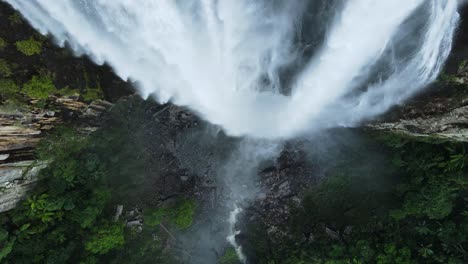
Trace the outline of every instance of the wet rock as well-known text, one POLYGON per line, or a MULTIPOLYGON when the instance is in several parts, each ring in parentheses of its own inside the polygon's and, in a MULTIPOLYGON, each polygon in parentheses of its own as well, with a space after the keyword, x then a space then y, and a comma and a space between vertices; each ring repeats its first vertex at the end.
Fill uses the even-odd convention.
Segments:
POLYGON ((313 166, 305 158, 305 152, 301 151, 302 145, 300 141, 285 147, 273 166, 269 166, 259 172, 261 188, 265 191, 258 195, 253 205, 247 211, 244 219, 253 219, 262 223, 268 228, 269 238, 279 241, 289 235, 288 225, 284 224, 289 221, 292 205, 298 206, 301 201, 300 197, 305 189, 318 180, 313 176, 316 174, 313 166))
POLYGON ((391 131, 406 134, 412 136, 422 137, 433 136, 458 141, 468 141, 468 106, 463 106, 435 116, 430 116, 425 118, 403 119, 396 122, 385 122, 369 124, 367 127, 375 130, 380 130, 391 131))

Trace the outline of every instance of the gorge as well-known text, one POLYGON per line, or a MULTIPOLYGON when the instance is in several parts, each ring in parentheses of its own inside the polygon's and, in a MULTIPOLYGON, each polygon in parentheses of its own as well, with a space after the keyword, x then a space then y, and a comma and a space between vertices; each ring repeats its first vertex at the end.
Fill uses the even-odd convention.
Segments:
POLYGON ((356 263, 463 263, 468 260, 466 213, 468 114, 466 16, 462 1, 410 0, 257 1, 199 0, 175 1, 75 0, 4 0, 0 5, 0 111, 0 211, 0 263, 356 263))

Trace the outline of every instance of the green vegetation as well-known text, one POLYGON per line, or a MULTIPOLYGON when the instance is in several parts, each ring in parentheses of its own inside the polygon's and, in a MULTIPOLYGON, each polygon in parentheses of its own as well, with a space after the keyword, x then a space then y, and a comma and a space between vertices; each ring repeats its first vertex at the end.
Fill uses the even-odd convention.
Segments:
POLYGON ((148 210, 145 214, 144 220, 146 225, 150 227, 154 227, 159 225, 164 222, 166 222, 173 225, 179 229, 185 229, 189 228, 192 224, 195 211, 195 203, 190 200, 181 198, 172 204, 161 207, 156 209, 148 210))
POLYGON ((467 65, 468 67, 468 60, 463 60, 459 65, 459 70, 463 70, 467 65))
POLYGON ((190 200, 184 199, 177 202, 173 210, 168 212, 169 217, 170 221, 174 223, 177 227, 181 229, 185 229, 191 226, 192 225, 195 209, 195 203, 190 200))
POLYGON ((42 50, 42 42, 38 41, 31 37, 30 39, 21 41, 17 41, 15 44, 17 48, 17 50, 27 56, 32 56, 40 54, 42 50))
POLYGON ((87 101, 91 101, 104 98, 103 97, 103 95, 102 90, 98 89, 92 89, 88 88, 85 90, 87 91, 82 94, 83 100, 87 101))
POLYGON ((12 71, 10 66, 6 60, 2 59, 0 59, 0 77, 7 78, 11 76, 12 75, 12 71))
POLYGON ((67 263, 73 258, 77 260, 99 259, 113 250, 120 248, 124 245, 124 232, 123 223, 117 222, 112 222, 112 214, 106 213, 110 208, 112 189, 108 182, 108 163, 100 158, 96 153, 104 145, 94 147, 91 139, 82 136, 71 129, 61 128, 46 141, 41 144, 38 150, 38 156, 42 159, 52 160, 49 166, 41 171, 39 176, 42 180, 34 191, 23 204, 1 217, 2 233, 8 232, 8 238, 3 240, 13 244, 11 252, 6 254, 5 263, 67 263))
POLYGON ((221 258, 219 258, 219 263, 222 264, 236 264, 240 263, 236 252, 234 248, 228 248, 225 252, 221 258))
POLYGON ((453 84, 456 84, 458 79, 456 76, 443 73, 441 73, 438 79, 439 81, 453 84))
POLYGON ((88 240, 85 245, 86 250, 95 254, 105 254, 114 249, 122 247, 125 244, 123 231, 124 225, 117 223, 109 223, 103 228, 101 227, 96 229, 88 240))
MULTIPOLYGON (((304 198, 301 206, 293 210, 290 228, 293 237, 280 242, 264 239, 268 235, 264 226, 252 223, 247 233, 252 234, 248 244, 253 248, 249 254, 260 263, 345 263, 376 263, 380 264, 407 263, 466 263, 468 259, 468 214, 467 206, 468 166, 467 144, 416 139, 394 134, 379 134, 376 143, 382 145, 381 151, 385 152, 390 156, 391 166, 379 166, 365 173, 356 171, 356 165, 347 170, 338 165, 331 171, 326 180, 312 189, 304 198), (388 183, 380 185, 394 188, 383 189, 374 183, 384 180, 388 183), (368 173, 374 176, 368 179, 356 175, 368 173)), ((363 157, 357 153, 361 162, 363 157)))
POLYGON ((0 51, 7 47, 8 43, 2 38, 0 36, 0 51))
MULTIPOLYGON (((166 241, 172 239, 172 234, 187 229, 193 222, 195 202, 181 196, 160 207, 154 207, 154 200, 143 202, 141 188, 146 187, 144 170, 150 159, 137 142, 138 137, 128 131, 136 131, 123 114, 128 112, 128 105, 116 105, 105 127, 90 135, 83 135, 70 128, 58 128, 45 140, 41 142, 37 150, 37 155, 40 160, 46 160, 51 163, 39 173, 41 180, 23 203, 13 210, 0 215, 0 254, 2 258, 1 263, 173 263, 165 247, 166 241), (144 224, 140 229, 125 227, 126 219, 124 214, 119 221, 114 221, 115 208, 116 204, 123 204, 127 211, 137 206, 143 213, 144 224), (159 223, 165 224, 163 229, 159 223)), ((155 192, 152 185, 147 192, 155 192)), ((144 123, 132 118, 139 125, 144 123)))
POLYGON ((5 101, 10 100, 16 97, 19 90, 18 86, 16 85, 14 81, 7 79, 0 79, 0 95, 1 101, 5 101))
POLYGON ((55 92, 57 92, 57 90, 50 75, 41 75, 39 76, 33 76, 31 80, 27 83, 23 85, 22 91, 29 97, 37 99, 45 99, 55 92))
POLYGON ((86 88, 85 86, 84 92, 81 93, 83 100, 87 101, 91 101, 104 98, 103 97, 103 93, 101 88, 99 84, 99 75, 95 76, 97 77, 97 87, 93 87, 91 83, 90 78, 88 73, 85 69, 83 72, 83 77, 86 83, 86 88))
POLYGON ((12 15, 8 16, 8 19, 12 25, 18 25, 23 23, 23 20, 21 16, 18 12, 13 13, 12 15))

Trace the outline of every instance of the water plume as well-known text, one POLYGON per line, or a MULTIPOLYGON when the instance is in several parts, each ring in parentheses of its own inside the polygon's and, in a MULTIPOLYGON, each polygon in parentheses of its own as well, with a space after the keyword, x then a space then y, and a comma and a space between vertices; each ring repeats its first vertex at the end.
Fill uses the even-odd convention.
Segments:
POLYGON ((304 15, 319 16, 319 13, 306 13, 324 1, 276 0, 186 0, 182 1, 170 0, 60 0, 4 0, 17 9, 43 34, 51 34, 61 46, 67 43, 78 54, 87 54, 98 63, 109 63, 121 78, 134 80, 143 96, 153 96, 160 102, 171 102, 188 107, 210 122, 220 126, 229 134, 239 136, 244 135, 263 138, 290 138, 302 133, 334 126, 351 126, 385 111, 390 107, 401 102, 435 79, 450 51, 453 33, 458 21, 457 0, 362 0, 338 1, 332 16, 321 22, 330 26, 310 59, 302 51, 309 43, 301 43, 300 28, 304 15), (300 60, 306 62, 299 67, 291 67, 300 60))

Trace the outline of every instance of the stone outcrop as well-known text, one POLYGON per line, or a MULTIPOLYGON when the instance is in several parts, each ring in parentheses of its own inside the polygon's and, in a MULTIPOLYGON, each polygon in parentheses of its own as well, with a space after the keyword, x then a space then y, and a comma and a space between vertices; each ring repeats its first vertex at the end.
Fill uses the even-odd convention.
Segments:
POLYGON ((300 205, 303 192, 310 186, 316 183, 318 179, 313 175, 317 175, 314 166, 306 158, 306 154, 302 149, 303 147, 301 142, 295 142, 286 146, 283 150, 273 166, 265 168, 259 172, 261 186, 264 191, 255 200, 252 206, 247 209, 244 219, 254 220, 260 222, 267 227, 268 234, 271 239, 279 241, 289 234, 288 228, 286 224, 289 220, 292 207, 300 205))
POLYGON ((429 90, 400 106, 393 109, 379 120, 366 124, 365 127, 375 130, 384 131, 388 131, 405 134, 410 136, 425 137, 434 137, 458 141, 468 141, 468 63, 462 63, 457 73, 451 76, 447 76, 429 88, 429 90))
POLYGON ((49 130, 58 125, 73 121, 81 131, 87 132, 95 130, 99 124, 102 114, 113 105, 108 102, 100 100, 95 101, 89 104, 79 101, 77 97, 52 97, 47 100, 47 109, 54 109, 52 110, 45 110, 34 106, 39 102, 34 100, 29 103, 31 107, 28 111, 24 110, 20 111, 8 112, 0 110, 0 212, 6 211, 14 207, 34 185, 38 180, 37 176, 40 169, 47 164, 36 161, 34 153, 36 146, 49 130))
POLYGON ((377 130, 384 130, 398 132, 413 136, 423 137, 432 136, 458 141, 468 141, 468 105, 460 107, 443 114, 425 118, 403 119, 396 122, 387 122, 372 124, 368 126, 377 130))
POLYGON ((36 163, 33 161, 23 161, 6 164, 0 164, 0 213, 14 208, 19 201, 33 188, 38 179, 38 172, 47 164, 43 163, 36 163))

